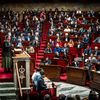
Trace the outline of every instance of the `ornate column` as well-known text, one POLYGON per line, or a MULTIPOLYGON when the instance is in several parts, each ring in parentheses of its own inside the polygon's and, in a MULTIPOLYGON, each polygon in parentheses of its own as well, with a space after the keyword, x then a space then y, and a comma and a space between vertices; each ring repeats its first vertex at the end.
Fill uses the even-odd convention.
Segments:
POLYGON ((26 61, 26 87, 30 87, 30 60, 28 58, 26 61))
POLYGON ((13 61, 13 72, 14 70, 13 74, 14 72, 13 77, 14 82, 16 89, 17 87, 17 81, 16 68, 16 63, 18 62, 15 58, 13 61))

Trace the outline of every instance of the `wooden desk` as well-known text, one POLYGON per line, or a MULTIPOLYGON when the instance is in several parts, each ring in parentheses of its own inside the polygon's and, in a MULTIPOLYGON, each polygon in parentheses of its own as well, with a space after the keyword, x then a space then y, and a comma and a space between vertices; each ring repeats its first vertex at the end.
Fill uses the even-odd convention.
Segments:
POLYGON ((45 75, 48 79, 52 80, 57 81, 59 80, 60 72, 60 68, 62 68, 58 65, 40 65, 41 69, 42 67, 45 73, 45 75))
POLYGON ((100 92, 100 73, 95 72, 97 71, 92 71, 92 74, 93 78, 92 82, 90 86, 91 88, 96 90, 100 92))
POLYGON ((81 85, 85 85, 86 77, 86 70, 84 69, 77 68, 71 67, 67 67, 67 74, 68 78, 67 82, 74 84, 81 85))

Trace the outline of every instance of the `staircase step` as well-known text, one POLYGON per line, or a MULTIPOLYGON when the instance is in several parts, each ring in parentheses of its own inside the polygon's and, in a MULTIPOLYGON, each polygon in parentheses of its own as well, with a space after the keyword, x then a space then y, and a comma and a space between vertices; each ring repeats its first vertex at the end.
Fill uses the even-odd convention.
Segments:
POLYGON ((44 50, 39 50, 38 53, 44 53, 44 50))
POLYGON ((0 96, 1 100, 16 100, 16 94, 14 93, 6 93, 4 94, 0 94, 0 96))
POLYGON ((41 61, 41 59, 36 59, 36 61, 41 61))
POLYGON ((44 56, 44 54, 38 54, 37 58, 39 56, 44 56))
POLYGON ((40 50, 45 50, 45 47, 40 47, 40 50))
POLYGON ((38 55, 44 55, 44 53, 40 53, 39 51, 38 55))
POLYGON ((43 45, 39 47, 45 49, 46 45, 44 47, 43 45))
POLYGON ((43 39, 41 43, 45 44, 46 43, 47 43, 46 39, 43 39))
POLYGON ((2 60, 2 57, 0 55, 0 60, 2 60))
POLYGON ((0 94, 9 93, 14 93, 16 90, 16 88, 12 87, 8 88, 0 88, 0 94))
POLYGON ((45 45, 47 44, 41 44, 40 47, 42 46, 43 47, 47 46, 45 45))
POLYGON ((36 64, 40 64, 42 62, 40 61, 41 62, 36 62, 36 64))
POLYGON ((38 58, 37 60, 36 58, 36 62, 40 62, 42 60, 38 58))
POLYGON ((13 82, 0 82, 0 100, 16 100, 17 95, 16 94, 16 90, 15 86, 13 82))
POLYGON ((37 59, 40 58, 40 59, 44 57, 45 56, 38 56, 37 59))
POLYGON ((47 43, 47 39, 44 39, 44 37, 41 43, 47 43))
POLYGON ((1 82, 0 84, 0 88, 4 88, 13 87, 15 86, 13 82, 1 82))
POLYGON ((39 63, 39 62, 35 64, 37 65, 41 64, 39 63))

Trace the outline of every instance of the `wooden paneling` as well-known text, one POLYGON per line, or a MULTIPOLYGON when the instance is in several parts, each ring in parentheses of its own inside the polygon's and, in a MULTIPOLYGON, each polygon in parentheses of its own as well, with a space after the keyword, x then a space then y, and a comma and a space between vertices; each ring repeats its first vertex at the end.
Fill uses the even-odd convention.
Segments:
POLYGON ((59 80, 60 72, 60 68, 62 68, 58 65, 40 65, 41 69, 42 67, 45 73, 45 76, 50 79, 53 80, 58 81, 59 80))
POLYGON ((98 73, 94 71, 92 71, 93 81, 92 79, 91 88, 92 88, 98 91, 100 91, 100 73, 98 73))
POLYGON ((68 78, 67 82, 74 84, 83 85, 85 85, 86 77, 86 70, 72 67, 67 67, 67 74, 68 78))

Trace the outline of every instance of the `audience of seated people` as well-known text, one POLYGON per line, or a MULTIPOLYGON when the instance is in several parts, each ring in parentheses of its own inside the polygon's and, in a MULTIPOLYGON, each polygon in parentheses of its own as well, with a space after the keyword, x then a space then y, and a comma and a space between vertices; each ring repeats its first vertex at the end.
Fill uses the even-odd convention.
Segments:
MULTIPOLYGON (((100 23, 99 14, 98 12, 90 11, 82 11, 78 9, 78 10, 73 11, 67 10, 67 11, 56 9, 53 12, 50 8, 50 10, 47 14, 47 18, 49 22, 50 26, 50 28, 48 34, 48 41, 51 41, 51 44, 54 40, 54 44, 55 45, 49 46, 55 50, 51 53, 53 53, 55 54, 54 59, 56 55, 58 59, 62 58, 61 55, 61 54, 65 45, 64 43, 66 43, 66 45, 68 45, 69 50, 68 50, 63 54, 66 55, 66 54, 68 55, 68 59, 70 63, 69 65, 72 65, 75 57, 77 57, 82 58, 82 62, 85 63, 84 61, 93 54, 96 55, 95 59, 97 59, 99 55, 100 57, 99 51, 99 47, 93 47, 93 45, 95 41, 99 41, 99 34, 98 34, 100 31, 100 23)), ((77 61, 77 67, 78 65, 80 66, 77 61)), ((76 62, 74 64, 76 67, 76 62)), ((48 43, 49 45, 49 42, 48 43)))
MULTIPOLYGON (((83 63, 86 63, 90 70, 92 69, 92 65, 94 62, 94 58, 96 64, 100 64, 100 61, 99 46, 97 47, 92 47, 93 45, 91 44, 100 43, 100 39, 99 35, 100 31, 100 17, 99 19, 100 13, 97 11, 81 11, 80 9, 72 11, 68 10, 64 11, 64 9, 58 10, 57 8, 53 11, 51 8, 49 11, 45 11, 43 8, 41 11, 30 10, 26 10, 20 13, 20 12, 13 11, 9 9, 0 9, 0 33, 4 33, 6 38, 7 36, 8 38, 8 40, 15 46, 13 47, 23 48, 25 47, 26 49, 25 50, 29 53, 35 53, 34 48, 39 46, 42 33, 42 25, 45 20, 49 22, 50 26, 50 28, 48 32, 47 49, 45 49, 45 53, 49 53, 53 53, 56 55, 53 57, 60 59, 61 57, 61 53, 65 54, 64 55, 69 61, 74 62, 75 66, 79 67, 79 63, 78 60, 73 61, 75 60, 74 59, 78 57, 82 59, 83 63), (28 46, 27 46, 23 43, 28 42, 28 46), (49 48, 49 52, 48 52, 48 48, 49 48), (74 58, 70 58, 74 56, 74 58)), ((71 96, 66 96, 62 97, 59 97, 59 100, 79 100, 79 98, 77 95, 75 98, 71 96)), ((100 100, 98 99, 97 98, 95 93, 91 91, 88 100, 100 100)), ((40 87, 42 85, 44 86, 43 89, 45 88, 46 90, 46 86, 43 81, 43 77, 39 74, 39 83, 40 87), (43 84, 40 83, 43 82, 43 84)), ((50 97, 51 96, 47 96, 49 99, 43 98, 46 100, 50 100, 50 97)), ((33 79, 35 85, 37 85, 37 82, 34 81, 35 79, 31 78, 33 79)), ((48 61, 48 58, 45 59, 48 61)), ((70 65, 72 64, 74 63, 70 63, 70 65)), ((40 88, 39 92, 41 90, 40 88)))
POLYGON ((37 12, 30 10, 32 11, 26 10, 22 12, 23 13, 13 11, 9 9, 4 9, 3 7, 0 11, 1 15, 0 13, 1 17, 0 15, 0 32, 5 34, 5 36, 8 36, 12 44, 14 44, 14 47, 22 48, 25 47, 26 49, 26 46, 32 46, 34 48, 39 46, 41 34, 42 34, 42 25, 41 25, 43 21, 41 22, 42 19, 40 18, 44 15, 40 15, 44 13, 42 12, 46 13, 44 11, 38 12, 37 10, 37 12), (27 41, 28 45, 26 43, 27 41))

